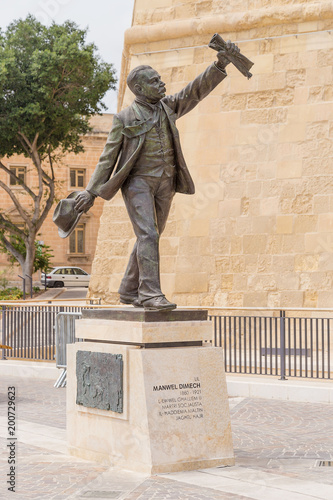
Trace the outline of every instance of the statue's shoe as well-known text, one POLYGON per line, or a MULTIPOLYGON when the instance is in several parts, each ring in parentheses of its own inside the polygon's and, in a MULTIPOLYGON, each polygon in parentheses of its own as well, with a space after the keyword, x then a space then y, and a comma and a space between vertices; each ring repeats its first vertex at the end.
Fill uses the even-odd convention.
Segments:
POLYGON ((158 296, 160 297, 155 297, 151 299, 146 300, 143 302, 143 306, 145 310, 170 310, 174 309, 178 306, 174 303, 169 302, 164 296, 158 296))
POLYGON ((138 297, 134 297, 122 295, 120 295, 120 302, 123 304, 132 305, 135 307, 142 307, 142 305, 140 301, 139 302, 138 297))

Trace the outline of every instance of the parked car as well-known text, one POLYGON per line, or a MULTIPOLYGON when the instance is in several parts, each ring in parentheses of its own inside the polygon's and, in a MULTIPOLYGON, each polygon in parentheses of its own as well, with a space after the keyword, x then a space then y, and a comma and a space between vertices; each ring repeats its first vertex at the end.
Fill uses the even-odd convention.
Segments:
POLYGON ((42 273, 41 278, 41 282, 45 287, 45 280, 47 287, 89 287, 90 276, 87 272, 80 268, 71 266, 61 267, 53 267, 48 273, 42 273))

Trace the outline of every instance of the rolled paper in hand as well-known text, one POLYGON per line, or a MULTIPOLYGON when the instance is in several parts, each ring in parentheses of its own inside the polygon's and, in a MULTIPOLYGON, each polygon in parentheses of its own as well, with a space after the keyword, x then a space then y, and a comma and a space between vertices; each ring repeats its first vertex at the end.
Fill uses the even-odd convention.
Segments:
POLYGON ((242 54, 240 52, 235 54, 229 54, 227 51, 227 44, 220 35, 216 33, 212 38, 208 45, 209 47, 218 52, 225 52, 226 56, 233 65, 245 76, 249 79, 252 77, 252 73, 249 72, 254 63, 242 54))

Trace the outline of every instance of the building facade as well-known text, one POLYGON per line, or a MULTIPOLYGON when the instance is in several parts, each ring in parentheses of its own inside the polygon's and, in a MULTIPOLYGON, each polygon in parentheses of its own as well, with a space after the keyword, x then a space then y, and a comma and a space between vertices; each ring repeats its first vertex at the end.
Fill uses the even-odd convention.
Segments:
MULTIPOLYGON (((237 43, 244 54, 254 62, 253 76, 249 81, 233 67, 227 66, 228 77, 196 108, 178 121, 184 155, 196 185, 195 196, 176 195, 167 227, 161 239, 161 265, 163 289, 169 299, 181 305, 280 307, 331 307, 333 300, 333 184, 332 180, 333 134, 333 78, 332 5, 330 1, 286 0, 243 0, 223 1, 136 0, 132 27, 126 32, 119 101, 119 108, 127 106, 134 97, 126 87, 126 75, 136 65, 149 64, 161 73, 169 94, 179 91, 215 59, 215 53, 206 46, 215 32, 237 43)), ((105 203, 94 262, 90 294, 102 297, 105 302, 116 302, 118 286, 135 238, 119 194, 115 199, 105 203)))
MULTIPOLYGON (((70 237, 64 240, 59 237, 57 228, 52 221, 52 217, 55 205, 51 210, 41 229, 38 239, 51 247, 54 257, 52 261, 52 265, 71 265, 78 266, 90 273, 95 251, 100 216, 102 212, 103 202, 99 197, 95 203, 92 209, 80 219, 80 222, 70 237)), ((57 199, 66 198, 71 192, 83 190, 87 184, 102 151, 112 124, 112 114, 105 114, 101 116, 96 116, 91 119, 92 131, 83 140, 85 151, 79 155, 68 154, 56 165, 55 170, 57 185, 56 193, 57 199)), ((14 156, 2 160, 5 165, 32 188, 38 184, 32 162, 23 156, 14 156)), ((1 205, 4 212, 8 214, 15 223, 24 226, 9 196, 1 189, 1 205)), ((1 171, 0 179, 10 185, 23 204, 27 203, 22 190, 19 185, 15 185, 15 179, 1 171)), ((5 254, 0 254, 0 270, 8 268, 8 260, 5 254)), ((15 267, 11 273, 11 277, 14 281, 20 273, 20 267, 15 267)), ((39 273, 34 276, 34 280, 39 280, 39 273)))

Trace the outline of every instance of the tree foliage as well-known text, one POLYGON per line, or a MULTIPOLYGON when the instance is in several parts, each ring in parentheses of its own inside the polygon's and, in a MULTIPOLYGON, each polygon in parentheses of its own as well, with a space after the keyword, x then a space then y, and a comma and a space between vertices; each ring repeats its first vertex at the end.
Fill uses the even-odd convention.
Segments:
MULTIPOLYGON (((50 246, 46 245, 40 241, 34 241, 35 249, 35 255, 33 263, 33 272, 37 272, 38 270, 45 271, 51 268, 51 259, 54 257, 52 249, 50 246)), ((22 256, 26 257, 26 246, 24 240, 20 237, 14 235, 11 239, 11 244, 22 256)), ((11 265, 15 265, 17 262, 16 258, 8 251, 6 247, 1 240, 1 230, 0 232, 0 252, 8 254, 8 259, 11 265)))
POLYGON ((27 274, 31 274, 35 253, 35 237, 50 210, 55 198, 56 164, 65 152, 81 153, 83 149, 81 137, 89 131, 89 118, 93 115, 102 112, 105 107, 101 101, 108 89, 115 88, 116 79, 113 66, 100 60, 95 45, 86 42, 87 30, 81 30, 72 22, 68 21, 61 25, 53 23, 50 27, 45 27, 33 17, 29 15, 26 19, 13 22, 5 32, 0 32, 0 169, 9 175, 10 171, 5 164, 4 158, 19 153, 32 160, 37 180, 36 186, 29 186, 21 179, 12 174, 12 176, 21 187, 20 194, 0 179, 0 186, 10 197, 20 218, 26 229, 21 229, 0 207, 0 238, 3 245, 21 265, 27 274), (11 236, 22 238, 27 252, 22 252, 11 244, 11 236))

